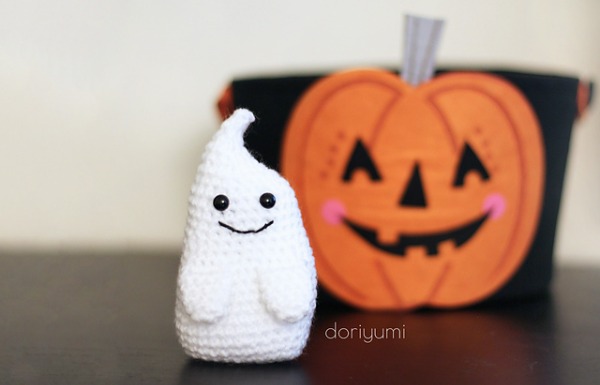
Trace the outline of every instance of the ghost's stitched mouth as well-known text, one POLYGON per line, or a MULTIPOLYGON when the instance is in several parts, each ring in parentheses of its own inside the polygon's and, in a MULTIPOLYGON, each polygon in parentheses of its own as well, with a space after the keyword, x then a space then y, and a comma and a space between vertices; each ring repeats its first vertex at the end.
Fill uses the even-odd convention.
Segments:
POLYGON ((425 246, 427 255, 433 257, 438 255, 438 247, 440 243, 449 240, 453 241, 456 247, 460 247, 472 237, 486 220, 488 218, 489 212, 482 216, 465 224, 449 230, 426 234, 400 234, 394 244, 385 244, 378 241, 376 231, 372 229, 358 225, 346 218, 343 219, 344 223, 362 238, 374 247, 386 252, 397 256, 404 257, 407 248, 415 246, 425 246))
POLYGON ((274 223, 274 221, 271 221, 265 224, 261 227, 259 229, 253 230, 254 229, 248 230, 239 230, 231 226, 219 221, 218 224, 223 227, 231 231, 236 233, 243 234, 258 233, 266 229, 274 223))

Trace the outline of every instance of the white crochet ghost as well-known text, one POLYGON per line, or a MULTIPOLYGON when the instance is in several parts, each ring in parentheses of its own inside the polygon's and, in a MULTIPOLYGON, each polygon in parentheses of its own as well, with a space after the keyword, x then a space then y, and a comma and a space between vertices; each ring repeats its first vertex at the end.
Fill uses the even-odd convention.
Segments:
POLYGON ((316 293, 316 276, 313 257, 294 192, 285 179, 253 158, 244 146, 243 135, 255 116, 248 110, 238 109, 222 126, 206 147, 190 197, 188 219, 178 278, 176 309, 176 328, 181 345, 189 356, 211 361, 236 362, 273 362, 293 359, 300 355, 307 341, 315 307, 316 293))

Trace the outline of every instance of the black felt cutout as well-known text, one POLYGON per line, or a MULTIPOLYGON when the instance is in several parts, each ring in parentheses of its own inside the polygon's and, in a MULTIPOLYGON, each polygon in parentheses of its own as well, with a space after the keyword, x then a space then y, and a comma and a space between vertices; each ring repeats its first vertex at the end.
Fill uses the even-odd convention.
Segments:
POLYGON ((399 203, 402 206, 414 207, 418 207, 425 208, 427 205, 421 177, 420 172, 420 168, 418 162, 414 166, 411 177, 399 203))
POLYGON ((347 182, 350 181, 355 171, 362 169, 368 173, 370 179, 374 181, 379 181, 382 179, 377 169, 366 148, 360 139, 357 139, 356 143, 348 162, 342 179, 347 182))
POLYGON ((347 219, 343 221, 357 234, 371 245, 381 250, 399 257, 404 257, 406 252, 407 248, 417 246, 425 247, 427 256, 434 257, 438 255, 438 247, 440 243, 451 240, 456 247, 460 247, 468 241, 478 231, 482 224, 486 221, 488 214, 484 214, 483 216, 456 228, 446 230, 435 233, 425 234, 403 234, 399 235, 396 242, 389 244, 383 244, 378 241, 376 230, 361 226, 347 219))
POLYGON ((490 176, 487 170, 483 164, 469 144, 466 142, 462 153, 453 184, 454 187, 459 187, 464 186, 464 180, 467 174, 472 171, 478 172, 480 175, 482 180, 489 180, 490 176))

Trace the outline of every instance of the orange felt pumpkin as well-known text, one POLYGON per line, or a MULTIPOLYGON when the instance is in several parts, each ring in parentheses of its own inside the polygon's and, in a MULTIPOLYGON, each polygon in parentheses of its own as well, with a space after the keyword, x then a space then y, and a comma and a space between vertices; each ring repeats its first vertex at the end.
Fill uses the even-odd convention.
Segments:
POLYGON ((442 75, 416 88, 406 84, 395 74, 378 70, 355 70, 335 74, 320 80, 305 93, 295 108, 286 128, 282 157, 282 170, 296 191, 314 251, 320 282, 335 295, 356 306, 372 309, 408 309, 421 306, 452 307, 474 303, 494 293, 513 275, 527 254, 538 223, 544 178, 543 142, 540 128, 532 108, 516 88, 498 77, 474 73, 457 73, 442 75))

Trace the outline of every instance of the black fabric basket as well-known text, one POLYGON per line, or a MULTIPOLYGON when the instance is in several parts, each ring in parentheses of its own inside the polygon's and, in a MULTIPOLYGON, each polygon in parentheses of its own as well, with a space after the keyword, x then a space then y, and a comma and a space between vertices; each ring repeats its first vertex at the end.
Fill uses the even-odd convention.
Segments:
MULTIPOLYGON (((501 70, 478 70, 477 72, 490 73, 501 77, 516 86, 526 97, 535 111, 542 129, 545 148, 546 174, 541 215, 536 233, 528 254, 520 268, 512 278, 488 300, 523 298, 545 293, 552 277, 553 265, 553 253, 557 221, 573 124, 591 102, 593 85, 574 77, 501 70)), ((245 138, 247 148, 262 162, 276 170, 280 169, 280 154, 285 127, 294 106, 303 93, 315 82, 327 74, 272 77, 239 78, 232 81, 220 98, 218 104, 221 115, 225 117, 235 109, 240 107, 247 108, 255 113, 257 120, 245 138)), ((453 71, 460 69, 440 70, 437 74, 453 71)))

